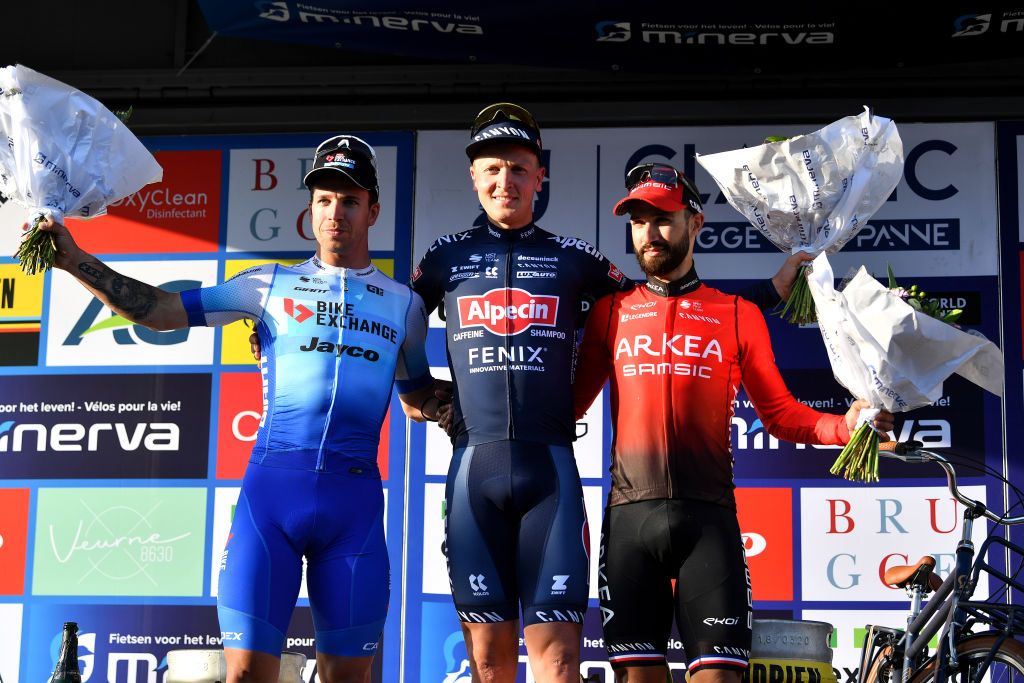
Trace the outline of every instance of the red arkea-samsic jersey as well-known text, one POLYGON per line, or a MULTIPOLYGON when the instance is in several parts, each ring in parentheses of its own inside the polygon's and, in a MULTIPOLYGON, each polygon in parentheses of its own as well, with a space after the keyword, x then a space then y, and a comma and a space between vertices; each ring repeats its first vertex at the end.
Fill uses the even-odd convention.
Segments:
POLYGON ((708 501, 734 508, 733 458, 731 448, 731 419, 738 387, 742 383, 767 431, 778 438, 800 443, 843 444, 850 438, 843 416, 820 413, 793 399, 776 366, 764 317, 753 303, 703 285, 693 270, 674 284, 651 279, 627 293, 616 293, 598 300, 586 324, 574 388, 575 411, 578 417, 588 408, 610 376, 614 428, 609 505, 661 498, 686 498, 708 501))

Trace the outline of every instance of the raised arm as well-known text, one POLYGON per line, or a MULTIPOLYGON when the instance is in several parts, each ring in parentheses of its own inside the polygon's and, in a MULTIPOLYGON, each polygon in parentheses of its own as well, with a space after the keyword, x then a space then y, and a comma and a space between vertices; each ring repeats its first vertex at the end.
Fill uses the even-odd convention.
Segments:
POLYGON ((65 270, 79 281, 103 303, 116 313, 134 323, 156 330, 170 330, 188 327, 188 318, 179 293, 166 291, 120 274, 78 247, 71 234, 65 226, 48 218, 40 225, 40 229, 53 234, 57 250, 54 266, 65 270))

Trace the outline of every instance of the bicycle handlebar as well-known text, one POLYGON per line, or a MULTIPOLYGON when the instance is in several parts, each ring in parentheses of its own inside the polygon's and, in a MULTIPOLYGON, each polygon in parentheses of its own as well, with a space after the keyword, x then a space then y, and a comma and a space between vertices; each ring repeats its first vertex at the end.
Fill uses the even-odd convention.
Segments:
POLYGON ((1024 516, 1009 517, 996 515, 987 508, 984 503, 971 499, 960 492, 957 485, 956 474, 950 461, 938 453, 924 449, 921 443, 916 441, 898 442, 890 441, 879 444, 879 453, 884 456, 910 463, 935 462, 940 465, 946 474, 949 490, 956 500, 974 511, 978 516, 982 516, 998 524, 1009 526, 1024 523, 1024 516))

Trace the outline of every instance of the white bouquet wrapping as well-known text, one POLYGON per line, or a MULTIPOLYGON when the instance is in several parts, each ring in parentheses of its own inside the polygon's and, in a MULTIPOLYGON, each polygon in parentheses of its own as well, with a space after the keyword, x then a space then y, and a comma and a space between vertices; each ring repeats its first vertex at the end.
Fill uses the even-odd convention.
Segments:
POLYGON ((831 471, 859 481, 877 481, 877 436, 867 424, 880 407, 894 413, 907 411, 933 403, 941 398, 943 381, 955 372, 1000 397, 1003 389, 1003 357, 998 347, 979 334, 966 332, 910 306, 900 293, 881 284, 862 267, 840 292, 834 289, 832 268, 823 252, 814 261, 807 283, 817 308, 819 329, 836 379, 856 397, 870 401, 874 409, 862 411, 858 428, 831 471))
POLYGON ((144 186, 162 179, 162 169, 150 153, 118 117, 93 98, 69 86, 21 65, 0 68, 0 193, 31 210, 33 231, 23 243, 18 255, 26 272, 48 269, 53 264, 52 243, 48 235, 33 230, 46 215, 60 222, 67 216, 91 218, 105 213, 107 205, 134 193, 144 186))
MULTIPOLYGON (((747 218, 755 228, 780 249, 792 253, 804 251, 812 255, 836 252, 851 239, 888 198, 902 177, 903 165, 903 147, 895 123, 866 109, 860 115, 843 118, 811 133, 753 147, 706 155, 697 155, 698 162, 709 172, 730 204, 747 218)), ((794 311, 793 322, 814 322, 813 304, 807 295, 802 270, 785 309, 794 311)))

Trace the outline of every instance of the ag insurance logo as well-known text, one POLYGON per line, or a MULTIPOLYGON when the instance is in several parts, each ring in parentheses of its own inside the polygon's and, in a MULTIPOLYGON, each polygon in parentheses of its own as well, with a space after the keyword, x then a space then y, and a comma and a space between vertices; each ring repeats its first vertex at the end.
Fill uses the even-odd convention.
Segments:
MULTIPOLYGON (((212 328, 202 327, 160 332, 136 325, 112 312, 72 277, 63 271, 53 270, 47 323, 47 366, 204 365, 212 363, 214 332, 212 328)), ((133 262, 119 261, 107 264, 122 275, 174 292, 216 284, 216 261, 133 262)))
POLYGON ((38 498, 32 593, 38 595, 201 596, 202 587, 207 492, 205 488, 40 488, 38 498))

